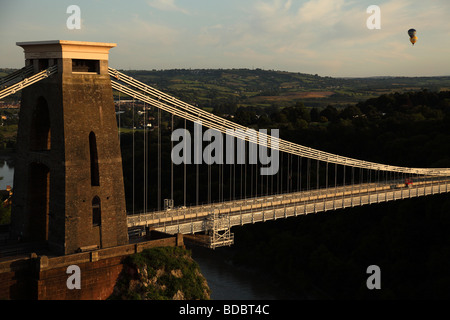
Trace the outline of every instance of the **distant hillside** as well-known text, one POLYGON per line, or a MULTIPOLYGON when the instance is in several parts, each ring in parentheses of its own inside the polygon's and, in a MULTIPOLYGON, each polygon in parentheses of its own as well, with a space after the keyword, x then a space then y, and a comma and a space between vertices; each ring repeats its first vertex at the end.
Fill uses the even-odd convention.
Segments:
POLYGON ((342 78, 323 77, 316 75, 279 71, 255 69, 175 69, 173 70, 154 70, 150 71, 138 70, 123 70, 123 72, 161 90, 171 94, 187 102, 195 104, 208 108, 213 108, 221 104, 236 104, 240 106, 288 106, 297 101, 301 101, 308 107, 324 107, 328 105, 343 105, 352 104, 387 93, 409 91, 415 91, 426 89, 433 91, 450 90, 450 77, 418 77, 414 78, 400 77, 342 78))
MULTIPOLYGON (((289 106, 298 101, 303 102, 306 107, 325 107, 329 105, 335 106, 352 104, 385 94, 396 92, 415 91, 426 89, 431 91, 450 90, 450 76, 444 77, 381 77, 359 78, 335 78, 301 73, 256 69, 173 69, 171 70, 120 70, 125 73, 191 104, 196 104, 208 110, 224 106, 231 107, 230 113, 239 106, 273 106, 282 107, 289 106)), ((17 70, 8 68, 0 68, 0 77, 17 70)), ((20 93, 6 99, 18 99, 20 93)))

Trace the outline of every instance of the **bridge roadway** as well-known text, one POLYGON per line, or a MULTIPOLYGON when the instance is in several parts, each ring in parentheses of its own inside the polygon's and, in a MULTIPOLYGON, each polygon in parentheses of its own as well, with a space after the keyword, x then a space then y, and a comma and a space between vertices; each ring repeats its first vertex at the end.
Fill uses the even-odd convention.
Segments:
POLYGON ((179 233, 190 234, 211 230, 211 219, 219 219, 229 227, 284 218, 307 214, 358 206, 450 192, 450 179, 434 180, 430 178, 415 183, 410 187, 400 187, 402 183, 394 182, 381 184, 371 183, 318 189, 311 191, 306 191, 245 199, 220 203, 139 214, 127 216, 129 229, 148 227, 155 230, 171 234, 179 233))

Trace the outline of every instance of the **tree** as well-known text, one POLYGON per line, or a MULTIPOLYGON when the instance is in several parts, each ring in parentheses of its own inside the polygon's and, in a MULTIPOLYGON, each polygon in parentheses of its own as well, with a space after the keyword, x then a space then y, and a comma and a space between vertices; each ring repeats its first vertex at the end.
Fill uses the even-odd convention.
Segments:
POLYGON ((341 112, 341 118, 344 119, 352 119, 358 116, 361 116, 362 114, 361 110, 357 106, 353 105, 351 105, 347 107, 341 112))
POLYGON ((336 120, 337 120, 339 113, 337 109, 335 107, 328 105, 325 109, 320 112, 320 116, 322 116, 326 118, 330 121, 333 122, 336 120))
POLYGON ((311 122, 318 122, 320 118, 320 113, 318 109, 316 108, 312 108, 310 112, 310 116, 311 122))
MULTIPOLYGON (((0 225, 5 225, 10 224, 11 212, 11 207, 4 207, 2 203, 3 201, 1 198, 0 205, 0 225)), ((2 178, 1 176, 0 178, 2 178)))

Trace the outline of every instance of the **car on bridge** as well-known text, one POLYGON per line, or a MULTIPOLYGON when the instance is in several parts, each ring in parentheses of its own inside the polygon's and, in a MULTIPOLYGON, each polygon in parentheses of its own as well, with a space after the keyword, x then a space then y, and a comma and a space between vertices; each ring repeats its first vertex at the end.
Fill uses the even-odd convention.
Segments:
POLYGON ((410 179, 405 179, 405 182, 403 183, 397 184, 393 184, 389 187, 392 189, 396 189, 405 188, 412 188, 413 184, 413 181, 410 179))

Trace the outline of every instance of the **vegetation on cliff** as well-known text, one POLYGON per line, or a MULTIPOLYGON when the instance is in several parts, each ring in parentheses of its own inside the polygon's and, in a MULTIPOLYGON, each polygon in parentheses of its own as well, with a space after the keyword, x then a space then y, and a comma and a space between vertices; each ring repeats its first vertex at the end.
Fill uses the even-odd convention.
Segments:
POLYGON ((0 225, 7 225, 10 223, 11 215, 11 207, 5 207, 3 206, 1 196, 0 199, 0 225))
POLYGON ((147 249, 139 253, 127 257, 124 262, 124 268, 117 282, 113 293, 109 298, 115 300, 206 300, 210 299, 210 290, 206 280, 201 273, 198 264, 192 259, 190 250, 180 247, 161 247, 157 248, 147 249))

